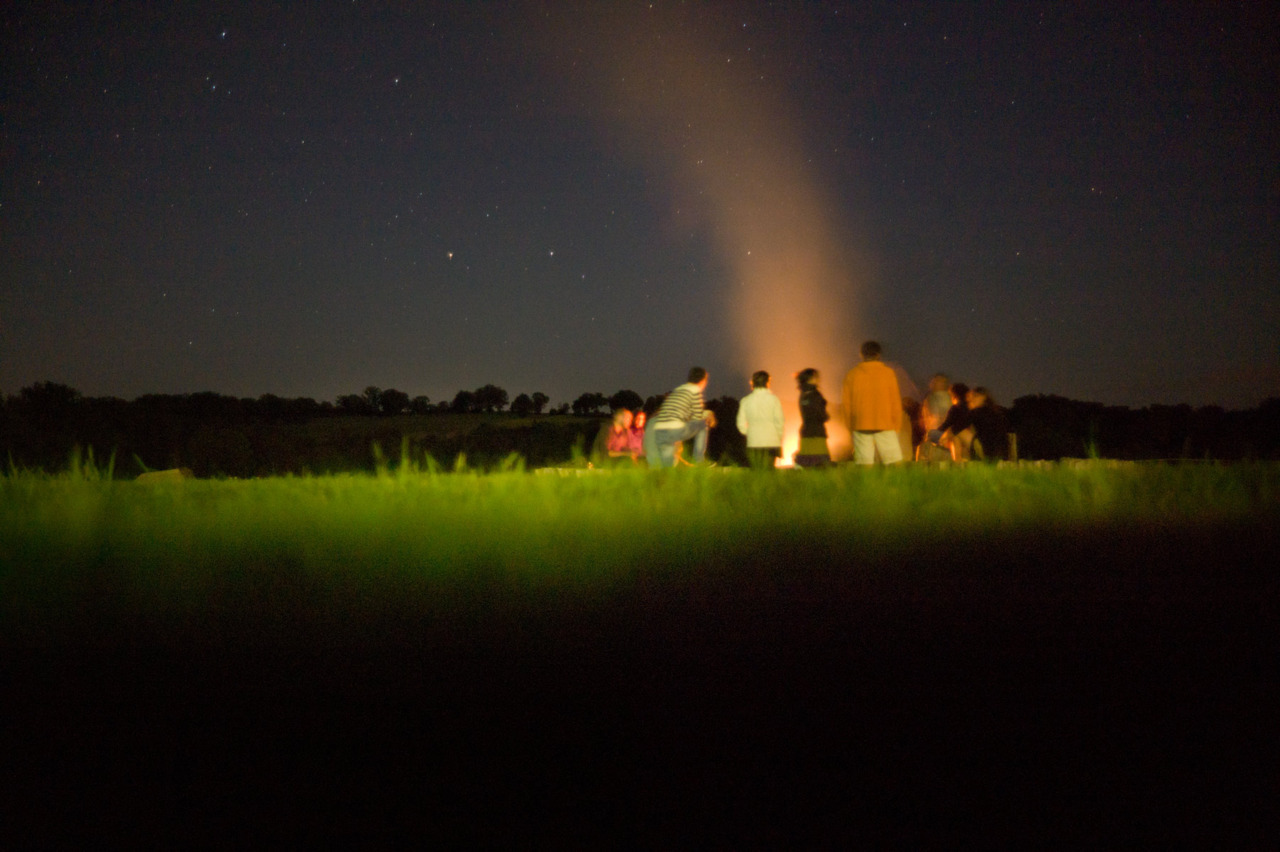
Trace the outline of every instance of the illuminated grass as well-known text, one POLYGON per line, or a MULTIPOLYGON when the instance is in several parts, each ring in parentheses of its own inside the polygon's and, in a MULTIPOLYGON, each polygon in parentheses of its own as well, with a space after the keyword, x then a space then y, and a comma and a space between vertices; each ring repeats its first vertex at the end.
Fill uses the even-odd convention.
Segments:
POLYGON ((95 477, 82 470, 58 478, 14 472, 0 481, 0 604, 7 627, 74 625, 110 614, 174 620, 292 601, 332 615, 393 603, 494 602, 512 594, 618 595, 639 578, 678 582, 706 571, 781 570, 798 557, 854 572, 937 552, 967 538, 1127 527, 1181 528, 1228 522, 1257 522, 1280 515, 1280 466, 1092 465, 1078 467, 845 469, 760 475, 734 469, 616 472, 445 474, 409 470, 376 476, 341 476, 205 481, 152 485, 95 477))

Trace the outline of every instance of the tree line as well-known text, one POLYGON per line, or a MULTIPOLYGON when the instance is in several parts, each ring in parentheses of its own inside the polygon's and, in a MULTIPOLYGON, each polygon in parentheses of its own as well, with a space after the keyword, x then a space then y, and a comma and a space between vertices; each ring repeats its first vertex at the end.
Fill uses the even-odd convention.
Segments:
MULTIPOLYGON (((555 408, 548 409, 550 398, 542 392, 520 393, 512 400, 505 389, 492 384, 486 384, 474 390, 459 390, 451 400, 433 402, 426 396, 411 397, 402 391, 369 386, 363 393, 338 396, 333 408, 336 413, 359 415, 385 415, 447 413, 500 413, 507 411, 519 417, 535 416, 546 413, 564 415, 597 416, 624 408, 639 410, 647 401, 634 391, 625 389, 608 396, 597 392, 583 393, 570 403, 566 402, 555 408)), ((326 404, 320 403, 317 409, 326 411, 326 404)))
MULTIPOLYGON (((264 394, 256 398, 241 398, 209 392, 143 395, 131 401, 110 397, 87 397, 66 384, 42 381, 0 398, 0 449, 9 468, 53 471, 65 468, 73 448, 92 449, 101 463, 114 456, 115 471, 124 475, 157 468, 188 467, 200 475, 244 476, 368 469, 374 464, 370 445, 376 443, 395 454, 408 436, 411 450, 448 466, 465 454, 473 463, 488 464, 514 452, 533 464, 555 464, 590 444, 599 418, 622 406, 638 409, 647 402, 631 389, 612 394, 588 393, 553 408, 545 392, 520 393, 512 400, 506 390, 493 384, 457 392, 451 400, 440 401, 374 386, 327 401, 264 394), (458 426, 442 415, 492 415, 505 429, 480 421, 458 426), (415 426, 418 416, 429 424, 428 429, 415 426)), ((661 398, 652 396, 649 402, 655 409, 661 398)))
MULTIPOLYGON (((461 455, 477 463, 492 463, 514 452, 531 465, 562 464, 589 445, 601 418, 620 408, 655 412, 663 398, 622 389, 610 395, 592 392, 552 408, 546 393, 521 393, 512 400, 504 389, 490 383, 441 402, 373 386, 330 402, 265 394, 256 398, 239 398, 208 392, 174 395, 148 394, 132 400, 86 397, 67 385, 43 381, 0 399, 0 449, 10 469, 64 470, 73 448, 94 449, 100 461, 114 454, 117 474, 126 475, 148 468, 188 467, 199 475, 248 476, 371 469, 373 442, 392 455, 402 449, 448 466, 461 455), (489 416, 463 419, 460 414, 489 416)), ((1280 459, 1280 398, 1268 399, 1254 409, 1236 411, 1185 405, 1154 405, 1139 409, 1072 400, 1051 394, 1018 397, 1006 412, 1023 460, 1090 456, 1119 459, 1280 459)), ((707 456, 728 465, 745 461, 745 442, 733 426, 739 402, 725 395, 706 403, 722 425, 711 433, 707 456)))

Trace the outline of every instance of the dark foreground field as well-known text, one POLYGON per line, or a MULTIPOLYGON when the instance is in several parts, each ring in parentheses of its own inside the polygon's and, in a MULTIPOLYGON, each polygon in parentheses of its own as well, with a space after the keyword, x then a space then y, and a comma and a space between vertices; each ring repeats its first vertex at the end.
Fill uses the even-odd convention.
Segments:
POLYGON ((1196 531, 1111 529, 1086 537, 1028 536, 967 542, 959 559, 934 552, 859 555, 859 570, 817 544, 807 553, 760 552, 749 564, 708 564, 687 575, 639 576, 625 593, 559 601, 530 590, 488 600, 368 600, 350 617, 290 574, 184 631, 129 622, 127 601, 95 611, 85 635, 6 648, 3 658, 3 820, 6 836, 53 844, 120 837, 132 847, 326 839, 349 842, 458 840, 484 846, 784 847, 798 845, 956 845, 965 839, 995 847, 1258 846, 1278 837, 1277 640, 1280 533, 1245 524, 1196 531))

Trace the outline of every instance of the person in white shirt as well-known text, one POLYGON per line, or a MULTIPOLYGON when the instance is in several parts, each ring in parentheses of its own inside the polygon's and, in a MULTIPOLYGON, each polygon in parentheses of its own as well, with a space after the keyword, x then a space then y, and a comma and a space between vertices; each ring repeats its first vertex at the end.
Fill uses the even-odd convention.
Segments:
POLYGON ((739 406, 736 423, 738 430, 746 436, 748 461, 754 470, 773 470, 780 455, 784 431, 784 419, 781 401, 769 388, 770 376, 766 371, 756 371, 751 378, 752 392, 742 399, 739 406))

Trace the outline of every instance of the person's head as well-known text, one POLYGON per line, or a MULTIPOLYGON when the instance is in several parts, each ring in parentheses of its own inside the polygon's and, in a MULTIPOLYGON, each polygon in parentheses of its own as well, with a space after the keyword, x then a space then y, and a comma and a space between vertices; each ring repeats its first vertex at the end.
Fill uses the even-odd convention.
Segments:
POLYGON ((813 368, 807 368, 797 373, 797 385, 802 390, 808 385, 817 385, 819 377, 819 371, 813 368))
POLYGON ((978 386, 969 390, 966 398, 970 409, 978 408, 987 405, 995 406, 995 402, 991 397, 990 393, 986 387, 978 386))
POLYGON ((950 386, 949 378, 945 374, 937 373, 931 379, 929 385, 930 392, 945 392, 949 390, 950 386))
POLYGON ((643 409, 635 413, 633 418, 632 425, 632 429, 643 429, 647 420, 647 414, 643 409))
POLYGON ((613 424, 615 429, 629 429, 633 421, 633 414, 631 410, 626 408, 621 408, 614 412, 613 417, 613 424))
POLYGON ((753 388, 767 388, 769 385, 770 377, 768 372, 762 370, 754 372, 751 380, 753 388))
POLYGON ((695 366, 690 369, 688 375, 688 382, 705 388, 708 377, 707 371, 703 368, 695 366))
POLYGON ((869 340, 863 343, 861 347, 861 353, 862 359, 866 361, 877 360, 880 358, 882 350, 880 345, 877 341, 869 340))
POLYGON ((958 403, 966 401, 969 390, 968 386, 960 381, 951 386, 950 391, 953 403, 958 403))

